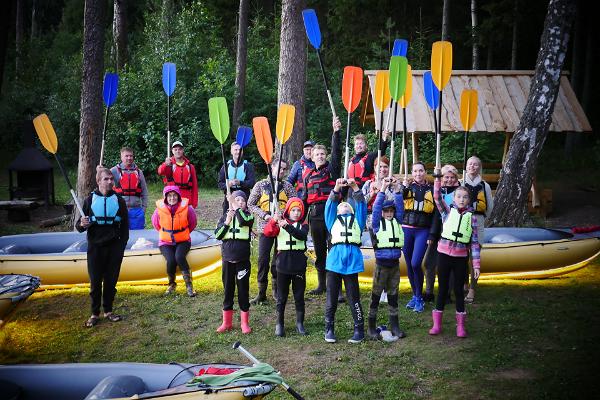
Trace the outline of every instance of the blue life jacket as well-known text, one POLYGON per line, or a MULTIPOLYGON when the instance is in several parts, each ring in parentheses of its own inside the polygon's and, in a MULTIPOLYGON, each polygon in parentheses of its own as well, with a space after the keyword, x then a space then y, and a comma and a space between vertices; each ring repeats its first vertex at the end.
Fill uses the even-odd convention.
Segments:
POLYGON ((106 197, 98 195, 94 192, 92 195, 92 199, 91 208, 92 212, 91 221, 101 225, 108 225, 121 220, 121 217, 117 215, 119 208, 119 204, 117 195, 113 193, 111 196, 106 197))
POLYGON ((237 169, 237 173, 234 165, 232 160, 229 160, 227 164, 228 165, 227 176, 228 179, 237 179, 241 181, 244 181, 246 177, 246 173, 245 170, 247 161, 245 159, 243 162, 237 169))

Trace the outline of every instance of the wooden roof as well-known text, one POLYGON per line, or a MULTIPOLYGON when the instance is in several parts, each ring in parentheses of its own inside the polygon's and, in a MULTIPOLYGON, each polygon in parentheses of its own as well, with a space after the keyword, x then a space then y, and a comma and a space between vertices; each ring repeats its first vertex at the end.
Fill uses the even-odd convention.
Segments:
MULTIPOLYGON (((478 116, 472 131, 514 133, 517 128, 526 103, 534 71, 501 70, 453 70, 449 84, 443 89, 442 132, 458 132, 463 130, 459 113, 461 91, 465 88, 478 90, 478 116)), ((591 132, 592 128, 566 76, 562 76, 560 82, 559 96, 556 102, 550 132, 591 132)), ((423 70, 413 70, 413 87, 411 100, 406 109, 407 132, 434 132, 432 113, 426 102, 423 92, 423 70)), ((379 125, 380 111, 372 112, 375 107, 372 97, 375 85, 375 76, 378 71, 368 69, 364 83, 361 116, 363 126, 367 123, 379 125)), ((402 130, 402 109, 399 105, 396 121, 397 130, 402 130)), ((389 108, 384 111, 384 130, 390 112, 389 108)), ((389 122, 389 128, 393 125, 393 115, 389 122)))

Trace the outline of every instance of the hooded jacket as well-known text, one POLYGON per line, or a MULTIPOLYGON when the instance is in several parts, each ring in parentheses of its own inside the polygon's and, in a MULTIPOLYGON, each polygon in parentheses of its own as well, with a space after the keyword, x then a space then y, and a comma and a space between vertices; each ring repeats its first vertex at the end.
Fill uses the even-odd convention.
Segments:
MULTIPOLYGON (((381 266, 388 267, 399 267, 399 260, 401 256, 401 249, 396 248, 375 249, 376 264, 381 266)), ((383 218, 382 214, 384 202, 386 200, 386 196, 383 192, 379 192, 376 197, 373 207, 372 222, 372 242, 380 227, 380 222, 383 218)), ((398 223, 401 226, 404 210, 402 191, 394 194, 394 201, 395 213, 394 218, 398 223)), ((400 234, 402 234, 401 230, 400 226, 400 234)))
MULTIPOLYGON (((173 218, 177 218, 175 216, 179 210, 179 215, 181 215, 182 197, 180 188, 177 186, 166 186, 163 190, 163 199, 157 201, 157 207, 152 216, 152 224, 157 231, 161 232, 163 228, 170 229, 170 227, 163 227, 161 224, 159 207, 164 207, 163 209, 168 210, 173 218), (170 192, 176 192, 179 197, 178 203, 172 206, 167 203, 167 194, 170 192)), ((197 224, 197 218, 194 209, 189 204, 187 207, 187 229, 190 234, 195 228, 197 224)), ((168 241, 160 239, 159 242, 159 246, 168 245, 176 245, 176 242, 168 241)), ((187 241, 192 241, 189 237, 187 241)))
POLYGON ((160 176, 163 176, 163 181, 166 186, 178 185, 181 190, 181 196, 189 199, 190 204, 193 208, 197 208, 198 204, 198 184, 196 170, 193 164, 185 157, 183 157, 183 163, 180 165, 176 163, 175 157, 170 157, 171 165, 167 166, 164 162, 159 166, 157 171, 160 176), (186 176, 189 178, 184 182, 179 182, 180 178, 186 176))

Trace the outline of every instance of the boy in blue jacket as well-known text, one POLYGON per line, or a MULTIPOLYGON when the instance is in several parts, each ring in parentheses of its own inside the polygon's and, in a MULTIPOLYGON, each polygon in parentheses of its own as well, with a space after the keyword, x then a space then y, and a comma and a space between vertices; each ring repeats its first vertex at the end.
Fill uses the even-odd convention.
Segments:
POLYGON ((337 341, 334 331, 335 314, 337 307, 341 281, 344 281, 348 301, 354 320, 354 333, 348 343, 360 343, 364 338, 364 320, 360 297, 358 281, 358 273, 365 271, 362 254, 360 249, 362 232, 365 227, 367 214, 367 206, 363 195, 354 179, 347 179, 339 178, 325 205, 325 221, 327 228, 331 235, 331 242, 332 246, 327 256, 326 263, 327 278, 326 276, 327 295, 325 315, 326 330, 325 335, 325 342, 333 343, 337 341), (340 202, 341 192, 344 187, 352 188, 355 209, 347 202, 340 202))
POLYGON ((373 246, 375 251, 376 265, 373 276, 371 303, 369 308, 368 323, 368 334, 371 339, 376 340, 381 338, 376 330, 377 320, 377 315, 381 294, 385 289, 388 299, 390 329, 394 337, 402 338, 407 335, 399 328, 398 315, 398 298, 400 275, 400 269, 399 260, 401 256, 401 250, 404 243, 404 237, 401 224, 404 212, 402 191, 394 178, 385 178, 382 183, 382 187, 376 198, 372 208, 372 223, 371 234, 373 246), (394 200, 386 200, 385 192, 392 187, 394 194, 394 200))

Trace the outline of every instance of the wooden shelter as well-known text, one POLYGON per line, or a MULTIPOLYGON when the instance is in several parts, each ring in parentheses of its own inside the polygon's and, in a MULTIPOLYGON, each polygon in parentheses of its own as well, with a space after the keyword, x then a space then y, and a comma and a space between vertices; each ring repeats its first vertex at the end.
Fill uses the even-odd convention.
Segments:
MULTIPOLYGON (((506 156, 511 138, 517 129, 526 104, 534 71, 524 70, 453 70, 449 83, 443 90, 442 111, 442 132, 447 133, 462 132, 463 128, 460 119, 460 97, 463 89, 476 89, 478 93, 478 116, 471 132, 477 132, 506 135, 502 160, 506 156)), ((591 132, 592 128, 570 84, 566 74, 560 77, 559 95, 556 101, 550 131, 563 133, 580 132, 591 132)), ((434 132, 434 128, 432 112, 425 100, 423 89, 423 78, 424 70, 412 70, 413 82, 412 97, 406 109, 406 118, 407 130, 412 136, 412 152, 413 160, 419 159, 418 140, 419 135, 434 132)), ((376 70, 366 70, 364 83, 361 114, 362 125, 373 124, 379 129, 380 112, 376 107, 373 100, 376 70)), ((498 181, 502 163, 484 163, 483 167, 487 172, 483 178, 494 186, 498 181)), ((387 115, 394 111, 388 108, 384 112, 383 117, 384 129, 392 130, 393 118, 387 115)), ((396 131, 403 131, 402 109, 399 105, 396 119, 396 131)), ((532 201, 535 206, 541 204, 534 186, 532 193, 532 201)))

